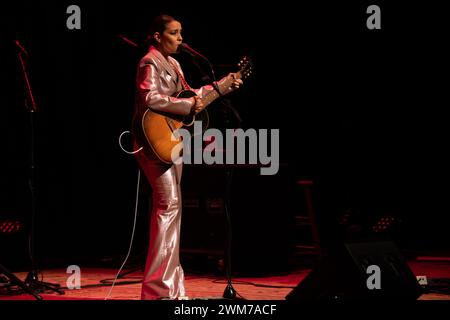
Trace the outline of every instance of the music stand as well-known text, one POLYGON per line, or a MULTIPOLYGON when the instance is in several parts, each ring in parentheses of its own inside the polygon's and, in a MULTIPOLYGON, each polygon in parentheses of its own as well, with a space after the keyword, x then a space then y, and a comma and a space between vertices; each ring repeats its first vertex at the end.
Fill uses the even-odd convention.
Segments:
MULTIPOLYGON (((14 40, 15 43, 19 50, 18 52, 18 56, 23 74, 26 92, 24 103, 26 108, 29 112, 30 118, 30 136, 29 153, 30 157, 29 178, 29 183, 31 195, 31 222, 29 238, 29 254, 31 262, 31 269, 28 273, 24 283, 28 290, 33 292, 33 297, 35 292, 44 292, 48 290, 54 291, 60 294, 64 294, 59 285, 40 281, 39 278, 39 272, 34 257, 35 233, 36 207, 35 167, 35 113, 37 112, 37 108, 32 91, 25 62, 23 55, 28 59, 28 53, 18 40, 14 40)), ((13 275, 13 281, 22 288, 25 288, 16 280, 13 275)))

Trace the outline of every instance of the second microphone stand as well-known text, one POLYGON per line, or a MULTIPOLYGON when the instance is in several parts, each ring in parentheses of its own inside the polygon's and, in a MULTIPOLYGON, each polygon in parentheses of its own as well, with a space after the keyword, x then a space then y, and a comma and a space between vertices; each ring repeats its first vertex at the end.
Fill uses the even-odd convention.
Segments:
POLYGON ((61 294, 65 293, 60 289, 60 285, 46 282, 39 280, 39 271, 35 262, 34 251, 35 253, 35 235, 36 213, 37 209, 36 200, 35 168, 35 115, 37 111, 37 108, 32 91, 24 58, 23 58, 22 54, 29 55, 17 41, 15 42, 21 51, 18 54, 18 56, 23 74, 26 90, 25 107, 28 109, 30 117, 30 141, 29 145, 30 151, 29 184, 31 196, 31 224, 28 245, 29 243, 29 254, 31 262, 31 271, 29 271, 25 280, 25 284, 32 290, 37 293, 44 292, 50 290, 61 294))

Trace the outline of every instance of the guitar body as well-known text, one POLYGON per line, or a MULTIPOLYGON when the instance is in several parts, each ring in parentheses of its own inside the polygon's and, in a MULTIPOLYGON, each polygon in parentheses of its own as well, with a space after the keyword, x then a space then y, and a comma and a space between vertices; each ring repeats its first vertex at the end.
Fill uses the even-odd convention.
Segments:
MULTIPOLYGON (((158 112, 147 108, 142 118, 142 128, 147 141, 158 158, 163 162, 169 164, 173 163, 172 158, 172 150, 181 142, 181 138, 172 140, 172 136, 173 132, 185 126, 188 130, 194 128, 194 121, 202 121, 202 134, 209 124, 209 117, 205 108, 194 116, 180 116, 167 113, 158 112)), ((233 78, 228 78, 219 84, 219 88, 202 97, 204 108, 222 95, 215 91, 224 93, 230 88, 233 82, 233 78)), ((237 79, 246 77, 251 73, 252 65, 251 61, 248 57, 244 57, 239 64, 240 70, 234 75, 237 79)), ((190 90, 184 90, 173 96, 180 98, 188 98, 196 96, 196 93, 190 90)), ((182 149, 179 149, 179 156, 182 156, 182 149)), ((191 136, 197 133, 190 130, 191 136)), ((188 143, 186 140, 184 143, 188 143)))
MULTIPOLYGON (((180 116, 166 113, 162 113, 147 109, 142 118, 142 128, 147 141, 151 147, 153 151, 161 161, 168 164, 172 163, 172 151, 175 146, 181 142, 181 138, 172 141, 172 133, 176 130, 183 127, 192 127, 194 121, 202 121, 203 130, 208 126, 209 118, 207 111, 203 110, 194 116, 180 116)), ((175 95, 178 98, 188 98, 196 96, 195 92, 188 90, 184 90, 175 95)))

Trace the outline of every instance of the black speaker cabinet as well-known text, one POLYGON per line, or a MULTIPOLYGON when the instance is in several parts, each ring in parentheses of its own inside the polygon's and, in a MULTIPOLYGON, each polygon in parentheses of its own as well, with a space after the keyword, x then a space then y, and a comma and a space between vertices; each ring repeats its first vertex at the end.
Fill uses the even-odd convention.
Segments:
POLYGON ((371 242, 345 243, 344 247, 326 257, 286 297, 287 300, 298 302, 325 301, 380 300, 415 300, 422 294, 422 289, 394 243, 387 241, 381 242, 371 242))

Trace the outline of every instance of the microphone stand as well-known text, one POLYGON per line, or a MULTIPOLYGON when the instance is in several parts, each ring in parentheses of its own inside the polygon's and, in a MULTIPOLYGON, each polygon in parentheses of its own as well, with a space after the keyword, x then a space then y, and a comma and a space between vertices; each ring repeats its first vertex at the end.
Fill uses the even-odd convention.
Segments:
MULTIPOLYGON (((224 203, 227 222, 227 232, 226 259, 225 270, 226 268, 227 285, 223 293, 222 297, 226 299, 235 300, 243 299, 236 296, 239 295, 232 285, 231 260, 232 229, 230 209, 231 187, 234 168, 232 167, 226 171, 226 186, 224 203)), ((189 52, 193 58, 193 62, 202 74, 204 75, 202 79, 211 82, 213 87, 217 92, 221 98, 223 97, 217 85, 214 69, 210 61, 202 55, 189 52), (195 59, 197 57, 199 57, 207 62, 213 79, 211 80, 210 78, 199 65, 195 59)), ((221 101, 226 107, 230 109, 237 119, 240 127, 242 120, 237 111, 228 103, 221 99, 221 101)))
MULTIPOLYGON (((226 179, 225 204, 225 210, 227 221, 227 240, 226 265, 227 285, 222 296, 227 299, 242 299, 235 296, 238 294, 232 285, 231 262, 231 256, 232 234, 232 227, 230 209, 231 191, 232 181, 234 170, 233 166, 226 170, 226 179)), ((231 107, 230 103, 225 103, 223 100, 223 104, 230 108, 233 112, 237 119, 239 124, 239 129, 241 126, 241 119, 239 115, 235 109, 231 107)))
POLYGON ((33 296, 36 300, 42 300, 42 297, 27 286, 23 281, 18 278, 12 273, 2 265, 0 263, 0 274, 6 276, 9 281, 10 285, 16 285, 26 292, 33 296))
POLYGON ((35 262, 34 256, 35 246, 35 233, 36 207, 36 197, 35 174, 35 113, 37 112, 37 108, 32 91, 25 62, 22 56, 22 53, 29 55, 16 40, 16 44, 21 51, 18 54, 25 82, 27 94, 25 100, 25 106, 29 111, 30 119, 30 151, 29 184, 31 195, 31 224, 28 244, 29 248, 29 255, 31 262, 31 271, 29 271, 25 280, 27 287, 36 292, 44 292, 47 290, 51 290, 63 295, 65 293, 60 290, 60 285, 39 281, 39 271, 35 262), (27 104, 31 102, 31 107, 27 104))

